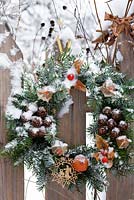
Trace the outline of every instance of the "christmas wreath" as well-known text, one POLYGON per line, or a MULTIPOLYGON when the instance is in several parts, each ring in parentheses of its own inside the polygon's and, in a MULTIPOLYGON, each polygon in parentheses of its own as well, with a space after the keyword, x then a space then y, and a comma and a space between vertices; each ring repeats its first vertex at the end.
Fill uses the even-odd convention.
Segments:
POLYGON ((76 186, 79 191, 82 184, 87 182, 89 187, 93 187, 97 190, 102 191, 107 184, 105 170, 108 168, 123 174, 128 171, 133 171, 132 164, 128 162, 132 153, 131 149, 133 132, 130 125, 134 118, 134 104, 132 94, 134 87, 134 80, 126 80, 125 76, 118 72, 112 67, 103 62, 89 63, 84 63, 70 54, 70 52, 65 52, 60 55, 58 59, 53 56, 45 61, 45 63, 35 69, 34 74, 28 73, 24 73, 22 77, 22 90, 20 94, 13 95, 11 102, 13 107, 16 111, 18 115, 11 115, 9 109, 6 115, 8 131, 8 137, 9 141, 4 148, 1 153, 10 156, 16 165, 25 163, 28 168, 32 169, 37 178, 38 188, 42 190, 48 180, 49 182, 50 174, 53 180, 71 189, 76 186), (84 145, 75 147, 70 147, 58 137, 58 130, 57 130, 59 118, 69 111, 69 106, 73 103, 70 90, 73 87, 87 93, 87 104, 93 108, 93 113, 94 121, 88 129, 89 134, 93 134, 95 143, 94 147, 84 145))

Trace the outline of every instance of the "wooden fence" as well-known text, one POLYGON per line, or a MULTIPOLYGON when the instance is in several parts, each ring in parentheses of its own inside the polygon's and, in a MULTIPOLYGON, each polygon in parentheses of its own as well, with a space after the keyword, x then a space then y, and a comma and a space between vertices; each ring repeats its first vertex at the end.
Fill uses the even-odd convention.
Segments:
MULTIPOLYGON (((86 142, 86 137, 85 133, 86 129, 86 96, 84 92, 81 92, 77 90, 72 90, 71 93, 73 98, 74 104, 70 107, 70 111, 68 115, 67 113, 61 120, 61 124, 59 128, 59 137, 63 139, 64 139, 64 141, 71 145, 85 144, 86 142)), ((48 184, 46 192, 46 200, 86 200, 86 187, 87 186, 83 187, 83 192, 82 194, 78 192, 71 192, 66 189, 64 189, 60 186, 53 182, 52 182, 48 184)))
MULTIPOLYGON (((0 159, 0 200, 24 200, 24 171, 22 166, 14 168, 13 165, 9 159, 0 159)), ((5 109, 10 92, 11 87, 10 78, 10 70, 8 69, 0 69, 0 147, 4 146, 6 143, 7 139, 7 135, 5 125, 4 115, 5 109)), ((0 48, 0 53, 6 53, 11 61, 15 61, 18 59, 22 58, 22 55, 19 49, 18 49, 18 53, 14 56, 13 57, 10 53, 10 49, 14 48, 12 47, 18 48, 13 39, 10 33, 9 34, 1 45, 0 48)), ((5 23, 4 25, 0 24, 0 33, 2 34, 9 31, 5 23)))
MULTIPOLYGON (((107 194, 107 200, 134 200, 134 175, 132 175, 125 177, 116 177, 111 175, 109 176, 110 184, 107 194)), ((121 34, 117 42, 117 45, 121 54, 123 57, 123 59, 120 64, 120 70, 124 73, 130 78, 134 78, 134 42, 131 37, 124 35, 126 34, 121 34)))
MULTIPOLYGON (((70 112, 64 116, 61 120, 61 124, 59 128, 59 137, 63 139, 66 142, 71 145, 85 144, 86 140, 85 130, 86 128, 86 98, 85 93, 75 90, 71 91, 73 97, 74 103, 70 108, 70 112)), ((8 159, 0 159, 0 200, 24 200, 24 171, 22 166, 14 168, 10 160, 8 159)), ((115 177, 110 176, 110 185, 109 189, 107 193, 107 200, 134 200, 134 190, 133 192, 134 184, 134 180, 132 176, 125 178, 115 179, 115 177)), ((6 136, 5 121, 3 117, 4 116, 5 108, 10 91, 10 71, 7 69, 0 69, 0 143, 1 147, 7 142, 6 136)), ((83 187, 83 194, 76 192, 73 193, 61 187, 55 183, 51 181, 47 186, 45 198, 47 200, 86 200, 86 186, 83 187)), ((124 42, 124 46, 121 46, 120 49, 122 53, 125 57, 121 65, 121 69, 129 74, 134 77, 134 69, 133 65, 134 59, 134 53, 130 46, 128 47, 129 43, 127 41, 128 39, 125 40, 124 37, 119 39, 124 42)), ((10 33, 6 40, 6 42, 2 43, 0 49, 0 53, 6 53, 11 61, 15 61, 20 58, 23 58, 21 53, 19 50, 16 56, 10 56, 10 49, 14 46, 18 48, 13 39, 10 33)), ((5 33, 3 32, 8 31, 5 25, 0 25, 0 33, 5 33)))

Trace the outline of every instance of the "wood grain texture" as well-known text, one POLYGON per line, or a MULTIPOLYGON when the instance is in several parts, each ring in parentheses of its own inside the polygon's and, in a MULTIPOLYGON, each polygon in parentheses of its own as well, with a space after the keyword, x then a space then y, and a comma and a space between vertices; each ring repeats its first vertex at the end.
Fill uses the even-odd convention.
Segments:
MULTIPOLYGON (((110 174, 109 179, 110 185, 108 189, 107 196, 107 200, 134 200, 134 175, 129 176, 125 177, 115 177, 111 175, 110 174)), ((134 78, 134 40, 131 40, 133 39, 129 37, 124 34, 121 34, 118 40, 118 47, 123 57, 123 59, 121 63, 120 64, 120 69, 123 73, 127 74, 127 77, 134 78)))
POLYGON ((130 175, 131 176, 122 177, 118 177, 111 175, 108 177, 110 181, 110 185, 107 193, 107 200, 134 200, 134 176, 130 175))
POLYGON ((12 34, 11 34, 7 24, 6 23, 4 24, 0 24, 0 33, 4 33, 7 32, 9 33, 7 37, 6 37, 4 41, 1 42, 0 49, 0 53, 6 53, 6 54, 9 58, 11 61, 16 61, 23 58, 23 57, 22 53, 17 45, 14 40, 12 34), (15 55, 12 54, 11 56, 11 51, 9 50, 13 49, 14 48, 18 49, 18 50, 15 55))
MULTIPOLYGON (((69 113, 64 115, 62 119, 60 120, 59 135, 60 138, 71 146, 74 146, 87 143, 86 142, 86 133, 85 135, 86 127, 86 111, 85 113, 86 105, 86 97, 85 93, 81 92, 77 90, 72 90, 71 92, 73 99, 74 103, 71 107, 70 105, 70 111, 69 113)), ((86 200, 86 186, 83 187, 83 192, 82 194, 76 191, 72 193, 65 188, 64 190, 60 185, 56 184, 58 183, 50 182, 47 186, 45 198, 47 200, 86 200)))
MULTIPOLYGON (((24 200, 24 173, 23 166, 18 167, 14 167, 12 163, 9 159, 0 159, 0 200, 24 200)), ((7 102, 8 98, 10 94, 11 85, 10 80, 10 70, 6 69, 0 69, 0 146, 2 147, 6 144, 7 140, 7 131, 6 131, 4 115, 7 102)), ((10 51, 10 49, 14 47, 18 48, 13 39, 11 35, 10 33, 9 35, 6 39, 2 44, 0 48, 0 53, 6 53, 11 61, 15 61, 23 57, 19 49, 18 50, 18 54, 15 56, 11 56, 10 51)), ((5 25, 6 24, 0 24, 0 33, 5 33, 3 32, 8 31, 5 25)))

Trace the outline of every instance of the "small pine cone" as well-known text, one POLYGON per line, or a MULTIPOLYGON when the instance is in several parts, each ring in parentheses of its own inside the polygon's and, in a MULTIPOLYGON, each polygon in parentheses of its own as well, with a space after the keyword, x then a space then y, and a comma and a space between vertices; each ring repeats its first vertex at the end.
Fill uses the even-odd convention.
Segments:
POLYGON ((22 113, 20 120, 21 119, 22 122, 25 123, 29 121, 25 118, 25 115, 24 117, 22 113))
POLYGON ((122 120, 119 122, 119 127, 121 131, 126 131, 128 128, 128 123, 122 120))
POLYGON ((103 126, 107 125, 107 123, 108 117, 105 115, 101 113, 99 116, 98 123, 99 126, 103 126))
POLYGON ((47 116, 47 112, 45 108, 42 106, 43 107, 39 107, 37 113, 37 115, 41 117, 42 118, 46 117, 47 116))
POLYGON ((111 118, 110 118, 107 123, 108 127, 110 130, 117 126, 117 124, 115 120, 111 118))
POLYGON ((98 130, 98 134, 100 135, 104 135, 107 134, 108 128, 107 126, 102 126, 104 127, 100 127, 98 130))
POLYGON ((30 128, 28 131, 28 133, 29 137, 33 138, 37 138, 38 137, 38 133, 39 129, 37 128, 30 128))
POLYGON ((113 139, 117 138, 118 136, 119 138, 120 133, 120 129, 116 127, 112 129, 110 133, 110 137, 113 139))
POLYGON ((112 111, 111 107, 107 106, 103 109, 102 113, 103 111, 103 114, 107 115, 109 118, 111 115, 112 111))
POLYGON ((122 113, 120 109, 115 109, 113 110, 112 111, 112 117, 115 121, 119 122, 118 121, 122 119, 122 113))
POLYGON ((52 121, 46 119, 43 121, 43 125, 47 128, 51 126, 52 122, 52 121))
POLYGON ((44 137, 46 134, 46 130, 44 126, 41 126, 39 129, 38 133, 38 137, 44 137))
POLYGON ((33 116, 31 120, 31 124, 33 127, 37 127, 37 128, 41 126, 42 125, 42 121, 41 117, 33 116))

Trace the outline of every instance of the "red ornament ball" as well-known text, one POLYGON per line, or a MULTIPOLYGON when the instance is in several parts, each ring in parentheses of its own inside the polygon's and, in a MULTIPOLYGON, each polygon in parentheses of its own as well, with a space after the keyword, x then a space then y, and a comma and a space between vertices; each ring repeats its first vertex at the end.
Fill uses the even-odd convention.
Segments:
POLYGON ((75 76, 74 74, 68 74, 67 77, 68 80, 70 81, 74 80, 75 76))
POLYGON ((78 155, 74 158, 73 163, 72 165, 74 169, 78 172, 83 172, 87 170, 89 162, 88 160, 84 155, 80 154, 78 155))
POLYGON ((108 163, 108 159, 105 155, 102 159, 102 163, 108 163))

